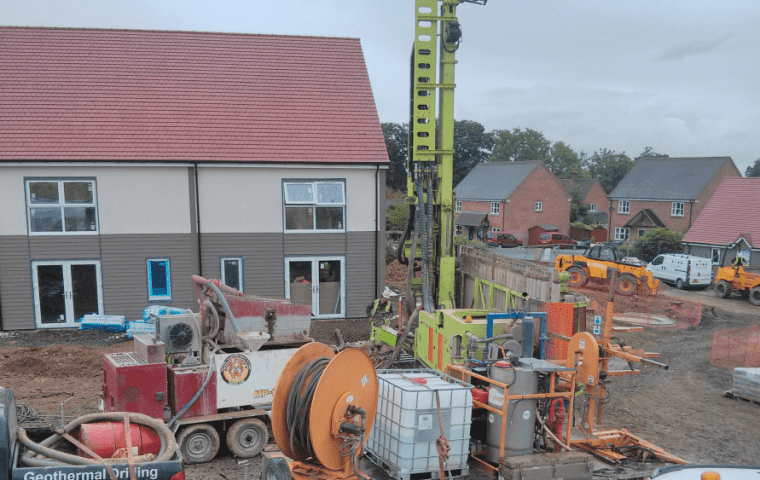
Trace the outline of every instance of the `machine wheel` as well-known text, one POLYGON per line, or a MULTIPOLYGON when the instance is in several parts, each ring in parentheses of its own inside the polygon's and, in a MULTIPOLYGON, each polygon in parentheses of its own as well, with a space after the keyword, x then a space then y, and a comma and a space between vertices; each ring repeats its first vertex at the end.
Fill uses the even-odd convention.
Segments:
POLYGON ((196 424, 189 426, 182 430, 177 438, 177 442, 183 456, 185 463, 190 464, 206 463, 213 459, 218 453, 220 446, 220 439, 218 433, 211 425, 205 424, 196 424))
POLYGON ((633 275, 627 274, 619 276, 616 287, 616 291, 619 295, 628 296, 634 295, 636 292, 638 287, 636 278, 633 275))
POLYGON ((582 268, 574 266, 570 266, 566 271, 570 276, 568 283, 569 286, 574 287, 582 287, 588 283, 588 277, 586 273, 582 268))
POLYGON ((685 285, 682 279, 678 278, 676 281, 675 285, 677 289, 682 290, 685 288, 685 285))
POLYGON ((262 473, 262 480, 292 480, 292 478, 289 467, 286 460, 280 457, 270 458, 265 469, 262 473))
POLYGON ((760 285, 758 285, 753 288, 750 292, 749 299, 752 304, 758 306, 760 306, 760 285))
POLYGON ((729 298, 732 292, 732 288, 730 283, 724 280, 720 280, 716 285, 715 288, 717 295, 721 298, 729 298))
POLYGON ((256 418, 247 418, 236 421, 229 429, 226 436, 226 442, 229 449, 233 454, 241 458, 250 458, 259 454, 267 444, 269 435, 268 430, 264 422, 256 418))

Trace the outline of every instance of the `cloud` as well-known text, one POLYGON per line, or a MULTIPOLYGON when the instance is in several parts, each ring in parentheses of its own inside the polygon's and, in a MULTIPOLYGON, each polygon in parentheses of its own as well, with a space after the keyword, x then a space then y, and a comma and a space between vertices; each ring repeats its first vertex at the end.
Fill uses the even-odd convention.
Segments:
POLYGON ((719 38, 711 40, 707 40, 693 41, 675 46, 667 50, 658 56, 656 60, 664 62, 677 61, 689 56, 695 56, 709 53, 727 43, 735 34, 732 33, 719 38))

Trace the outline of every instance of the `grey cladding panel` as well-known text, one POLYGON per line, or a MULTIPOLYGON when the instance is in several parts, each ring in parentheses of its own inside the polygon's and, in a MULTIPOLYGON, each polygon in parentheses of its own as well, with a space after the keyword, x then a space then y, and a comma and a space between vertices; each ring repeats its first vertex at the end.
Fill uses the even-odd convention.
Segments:
POLYGON ((27 236, 0 236, 0 304, 2 308, 2 319, 1 330, 35 329, 33 300, 31 280, 31 266, 29 258, 27 236))
POLYGON ((169 258, 172 290, 172 302, 159 302, 179 308, 190 308, 197 310, 194 298, 194 289, 190 277, 194 274, 193 257, 196 252, 192 248, 192 235, 114 235, 102 237, 102 262, 104 305, 107 314, 117 314, 126 315, 129 320, 141 318, 143 308, 149 304, 147 286, 147 258, 169 258))
POLYGON ((284 255, 330 255, 334 254, 338 255, 346 253, 346 239, 349 234, 284 234, 284 255))
POLYGON ((35 236, 29 237, 29 249, 31 258, 35 260, 46 259, 95 259, 100 258, 101 254, 100 247, 100 236, 96 235, 76 235, 68 236, 60 235, 58 236, 35 236))

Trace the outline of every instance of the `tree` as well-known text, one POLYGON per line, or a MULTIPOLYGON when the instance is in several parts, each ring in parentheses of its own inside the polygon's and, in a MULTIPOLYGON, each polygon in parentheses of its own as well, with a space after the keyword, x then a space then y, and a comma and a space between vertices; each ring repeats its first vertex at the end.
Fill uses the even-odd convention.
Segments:
POLYGON ((585 165, 589 172, 592 178, 597 178, 608 195, 633 167, 634 163, 627 155, 602 148, 596 152, 590 157, 584 155, 585 165))
POLYGON ((405 203, 403 195, 398 195, 386 209, 386 229, 392 231, 401 231, 405 228, 409 214, 409 206, 405 203))
POLYGON ((493 151, 489 161, 493 162, 541 160, 548 164, 551 162, 551 142, 544 137, 542 133, 531 129, 522 130, 516 128, 511 131, 507 130, 498 130, 493 132, 493 151))
POLYGON ((753 165, 748 166, 745 172, 745 177, 760 177, 760 158, 758 158, 754 163, 753 165))
POLYGON ((636 239, 634 247, 636 256, 640 259, 646 262, 650 262, 658 255, 662 253, 678 253, 683 252, 683 247, 682 243, 683 233, 672 231, 665 228, 655 228, 649 230, 643 235, 640 236, 636 239))
POLYGON ((655 152, 654 151, 652 147, 648 146, 646 146, 644 152, 643 152, 636 158, 651 157, 670 157, 666 154, 662 154, 655 152))
POLYGON ((588 212, 588 206, 584 201, 584 195, 579 185, 573 185, 568 192, 571 196, 570 222, 582 222, 585 218, 588 212))
POLYGON ((406 124, 388 123, 383 123, 381 126, 385 139, 386 148, 388 153, 390 164, 386 179, 386 185, 397 190, 406 190, 407 174, 406 168, 408 156, 408 128, 406 124))
POLYGON ((478 163, 486 161, 490 154, 492 146, 492 139, 491 135, 487 134, 484 127, 480 123, 468 120, 455 121, 454 128, 454 148, 453 171, 453 185, 456 186, 478 163))
POLYGON ((553 143, 551 148, 550 159, 547 166, 557 178, 568 179, 575 171, 578 175, 578 178, 590 178, 589 173, 584 170, 580 157, 568 146, 563 141, 553 143))

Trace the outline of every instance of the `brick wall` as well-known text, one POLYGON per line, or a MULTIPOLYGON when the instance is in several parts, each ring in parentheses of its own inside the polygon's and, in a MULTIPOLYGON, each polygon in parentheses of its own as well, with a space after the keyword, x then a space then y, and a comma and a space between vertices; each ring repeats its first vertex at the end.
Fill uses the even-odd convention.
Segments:
POLYGON ((608 198, 605 191, 598 182, 594 182, 592 187, 586 196, 585 200, 585 204, 596 203, 596 210, 599 211, 607 212, 608 206, 608 198))

